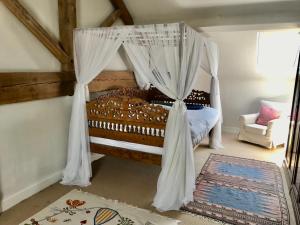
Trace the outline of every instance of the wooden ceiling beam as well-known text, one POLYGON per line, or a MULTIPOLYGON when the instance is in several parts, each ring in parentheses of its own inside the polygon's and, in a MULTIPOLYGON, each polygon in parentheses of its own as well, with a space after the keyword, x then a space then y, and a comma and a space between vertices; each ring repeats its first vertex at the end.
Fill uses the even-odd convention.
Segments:
MULTIPOLYGON (((72 59, 73 59, 73 30, 77 27, 76 8, 76 0, 58 0, 59 22, 59 27, 60 39, 62 46, 64 50, 69 56, 72 59)), ((73 71, 74 67, 73 60, 68 61, 70 62, 62 63, 62 71, 73 71)))
POLYGON ((100 27, 108 27, 112 26, 117 19, 121 16, 123 11, 121 9, 117 9, 111 13, 100 25, 100 27))
POLYGON ((0 88, 3 87, 8 87, 20 85, 29 85, 41 83, 48 83, 62 81, 73 81, 75 80, 73 72, 3 72, 1 73, 0 74, 0 88))
POLYGON ((74 76, 73 72, 18 72, 16 73, 0 73, 0 104, 5 104, 36 100, 57 97, 69 95, 73 95, 74 91, 74 76))
POLYGON ((124 2, 122 1, 124 0, 110 0, 110 1, 115 8, 116 9, 120 9, 122 12, 120 16, 120 17, 126 26, 127 25, 133 25, 134 23, 134 22, 131 15, 128 10, 124 2))
POLYGON ((3 104, 7 104, 23 102, 30 101, 45 99, 57 97, 68 96, 72 96, 74 93, 74 82, 53 82, 49 83, 43 83, 30 85, 16 86, 0 88, 1 93, 0 98, 0 105, 3 104))
POLYGON ((4 5, 13 13, 20 22, 24 24, 31 33, 50 51, 62 64, 70 62, 70 58, 64 50, 60 46, 58 41, 57 41, 49 35, 47 31, 38 23, 22 5, 18 0, 1 0, 4 5))

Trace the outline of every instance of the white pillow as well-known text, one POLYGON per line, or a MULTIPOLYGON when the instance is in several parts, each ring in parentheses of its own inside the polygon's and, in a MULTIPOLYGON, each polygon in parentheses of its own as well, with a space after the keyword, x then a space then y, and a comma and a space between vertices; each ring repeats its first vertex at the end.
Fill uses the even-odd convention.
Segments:
POLYGON ((280 113, 282 115, 279 117, 285 116, 286 116, 286 117, 290 115, 290 108, 288 103, 282 102, 275 102, 271 101, 261 100, 261 106, 266 106, 274 109, 280 113))

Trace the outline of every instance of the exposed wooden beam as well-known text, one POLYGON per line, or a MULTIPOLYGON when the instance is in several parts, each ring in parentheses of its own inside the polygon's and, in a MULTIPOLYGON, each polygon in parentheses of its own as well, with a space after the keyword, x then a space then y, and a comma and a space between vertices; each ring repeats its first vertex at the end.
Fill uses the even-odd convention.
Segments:
POLYGON ((61 47, 57 41, 49 35, 45 29, 34 19, 26 9, 22 6, 18 0, 1 0, 4 5, 19 19, 19 21, 23 23, 27 28, 55 57, 62 63, 68 63, 70 60, 69 56, 66 53, 61 47))
POLYGON ((121 9, 122 13, 120 16, 120 17, 126 26, 127 25, 133 25, 134 23, 134 22, 131 15, 128 10, 124 2, 122 1, 124 0, 110 0, 110 1, 113 5, 115 8, 116 9, 121 9))
POLYGON ((108 27, 112 26, 117 19, 121 16, 122 12, 122 10, 121 9, 117 9, 111 13, 100 25, 100 27, 108 27))
MULTIPOLYGON (((58 0, 59 18, 59 27, 60 39, 62 46, 64 50, 69 56, 72 60, 73 56, 73 29, 76 28, 77 24, 76 13, 76 0, 58 0)), ((74 66, 73 61, 69 61, 68 63, 63 63, 62 66, 62 70, 65 71, 70 71, 74 70, 74 66)))
POLYGON ((0 88, 3 87, 8 87, 20 85, 29 85, 41 83, 61 82, 64 81, 73 81, 75 80, 73 72, 3 72, 1 73, 0 74, 0 88))
POLYGON ((69 95, 73 95, 74 89, 74 74, 71 72, 32 72, 34 73, 27 72, 23 73, 17 72, 19 73, 0 73, 0 104, 4 104, 21 102, 49 98, 69 95))

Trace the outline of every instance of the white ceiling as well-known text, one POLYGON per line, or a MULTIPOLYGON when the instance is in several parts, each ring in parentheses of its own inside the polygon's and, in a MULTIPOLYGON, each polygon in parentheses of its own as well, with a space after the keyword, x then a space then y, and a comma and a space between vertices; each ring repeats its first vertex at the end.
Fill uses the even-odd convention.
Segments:
POLYGON ((254 24, 279 23, 300 23, 300 0, 124 0, 136 24, 163 23, 168 22, 183 21, 195 27, 197 27, 231 25, 254 24))

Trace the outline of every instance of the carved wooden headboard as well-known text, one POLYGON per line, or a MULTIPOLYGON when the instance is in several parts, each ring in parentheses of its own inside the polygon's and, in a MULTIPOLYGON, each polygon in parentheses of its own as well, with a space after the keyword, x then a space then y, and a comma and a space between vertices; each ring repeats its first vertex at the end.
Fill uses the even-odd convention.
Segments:
MULTIPOLYGON (((145 92, 141 91, 135 91, 135 88, 138 88, 134 75, 132 71, 102 71, 89 85, 89 90, 91 94, 91 99, 95 99, 101 95, 105 95, 108 90, 111 96, 111 90, 115 90, 116 95, 120 95, 119 91, 125 91, 127 96, 131 94, 134 97, 138 97, 150 102, 150 101, 159 103, 161 101, 167 103, 171 103, 175 101, 166 96, 154 87, 150 88, 150 90, 145 92), (123 89, 126 88, 127 90, 123 89)), ((209 93, 203 91, 193 90, 191 94, 184 100, 188 104, 195 105, 201 104, 206 106, 210 106, 210 97, 209 93)))
MULTIPOLYGON (((206 106, 210 106, 210 94, 206 92, 197 90, 192 90, 191 94, 184 100, 185 103, 191 105, 198 105, 200 104, 206 106)), ((149 91, 149 99, 151 99, 153 103, 157 103, 161 102, 168 103, 172 103, 175 101, 162 93, 157 89, 152 87, 149 91)))

